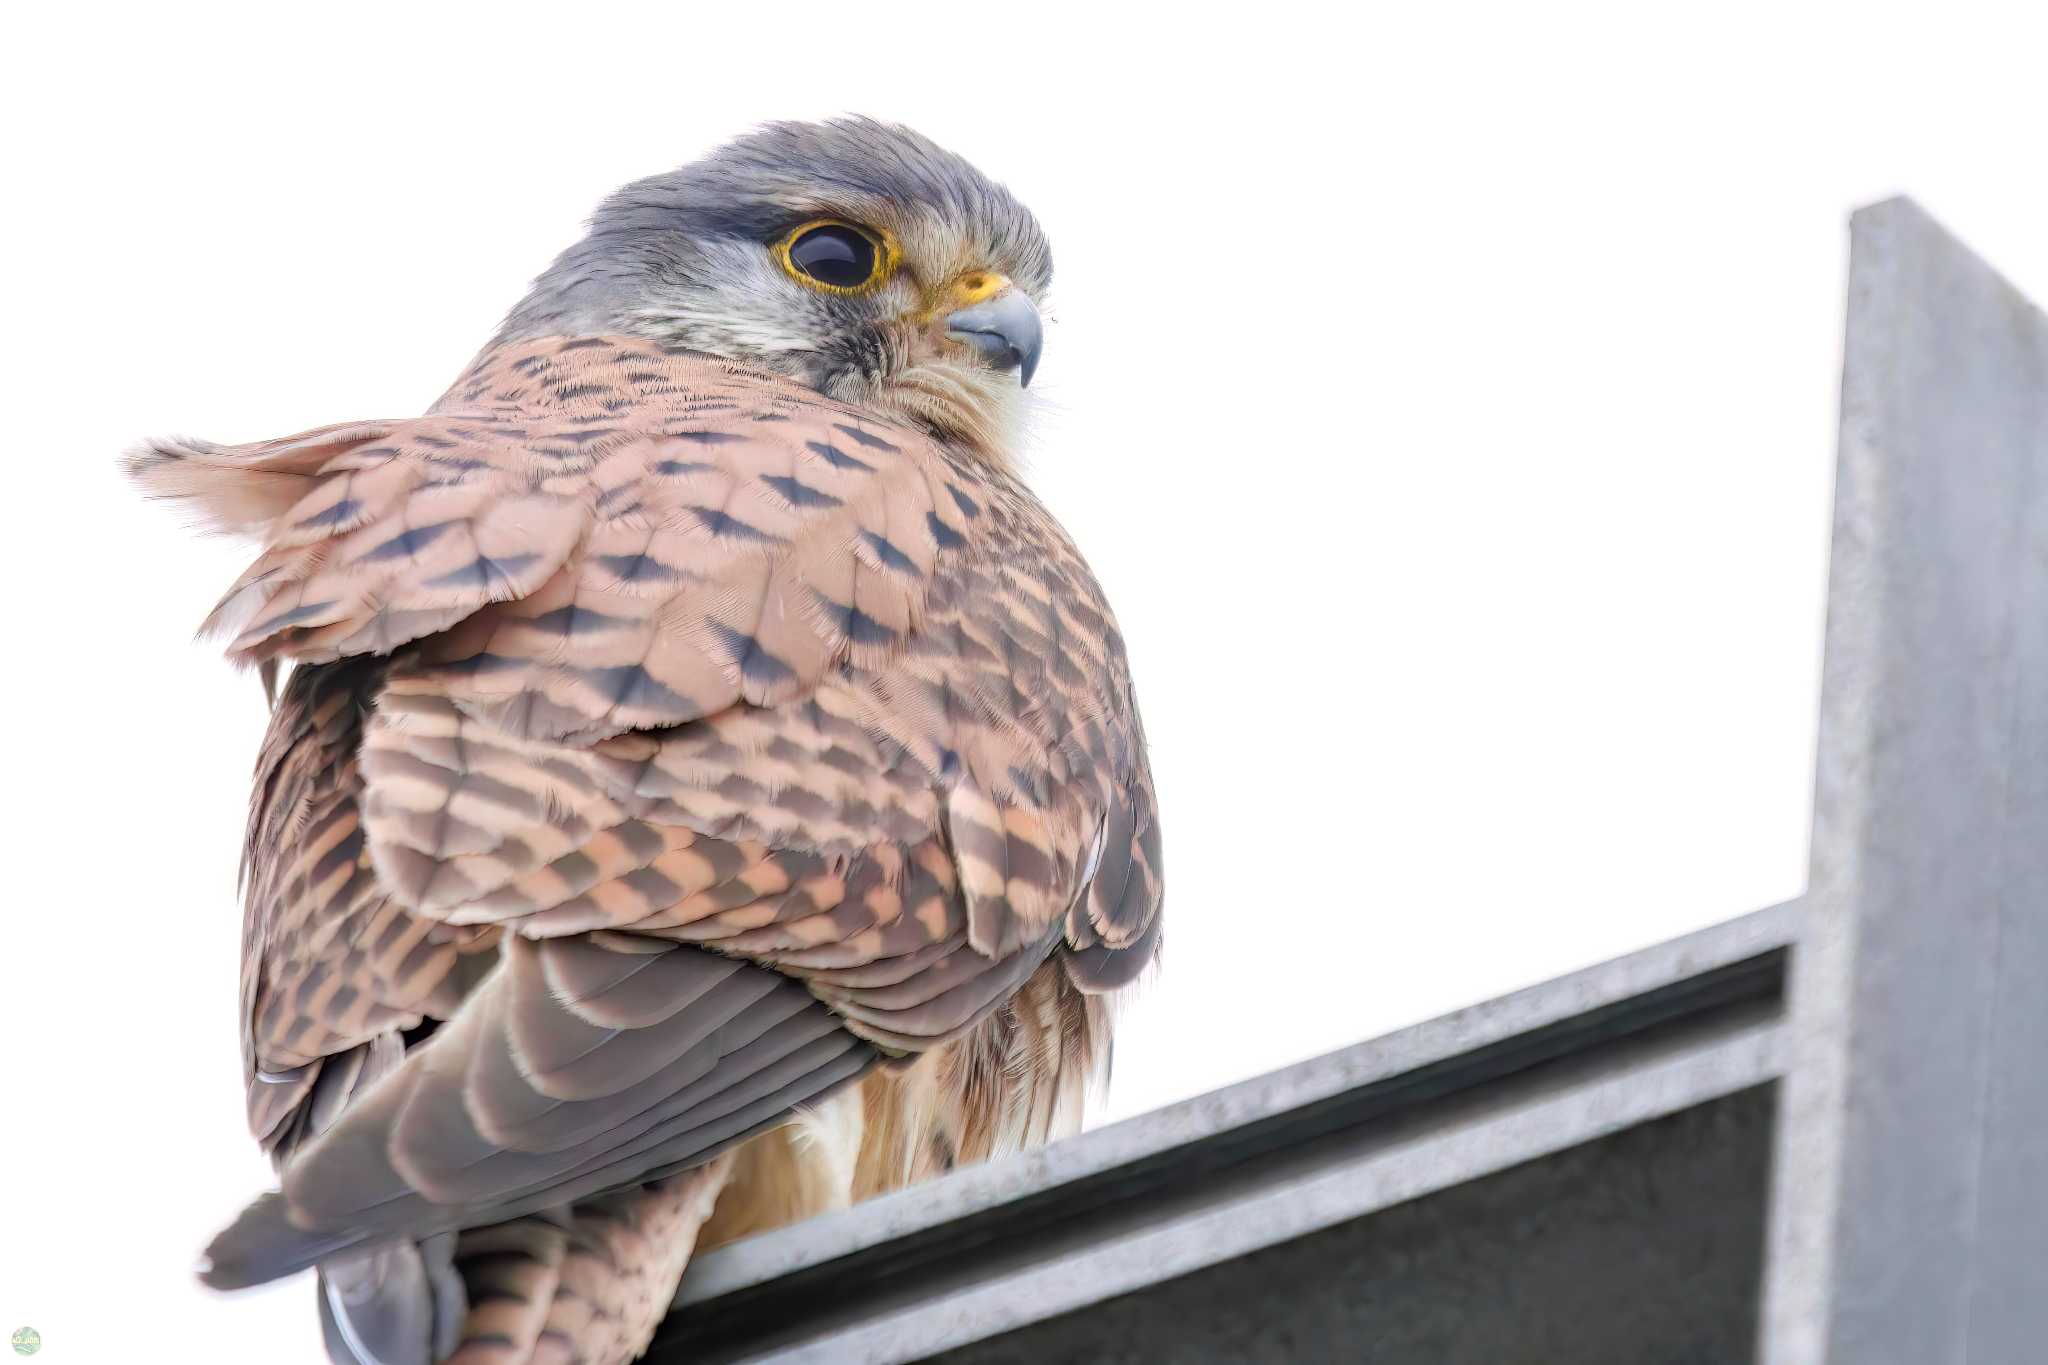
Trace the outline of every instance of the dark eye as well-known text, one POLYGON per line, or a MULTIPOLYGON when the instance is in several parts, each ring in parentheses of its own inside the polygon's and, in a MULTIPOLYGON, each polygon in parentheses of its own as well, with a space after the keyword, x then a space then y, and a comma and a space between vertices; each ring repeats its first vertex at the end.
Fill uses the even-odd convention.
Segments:
POLYGON ((859 230, 843 224, 822 224, 798 231, 787 247, 787 260, 792 271, 813 281, 837 289, 858 289, 875 279, 879 256, 874 241, 859 230))

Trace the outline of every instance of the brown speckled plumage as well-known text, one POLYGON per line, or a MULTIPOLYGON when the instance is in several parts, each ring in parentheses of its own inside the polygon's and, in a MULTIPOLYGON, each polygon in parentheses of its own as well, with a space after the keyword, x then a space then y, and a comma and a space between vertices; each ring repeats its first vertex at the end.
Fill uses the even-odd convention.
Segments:
MULTIPOLYGON (((211 618, 240 662, 292 664, 258 768, 249 839, 243 987, 251 1126, 280 1161, 282 1191, 256 1203, 211 1249, 214 1284, 253 1283, 318 1262, 345 1271, 393 1240, 429 1247, 451 1232, 473 1304, 459 1361, 613 1361, 638 1353, 715 1203, 775 1162, 739 1141, 780 1128, 799 1104, 846 1116, 860 1138, 847 1193, 857 1196, 1070 1130, 1107 1043, 1100 993, 1126 984, 1154 953, 1161 929, 1158 823, 1124 648, 1098 585, 1058 525, 1001 465, 773 374, 627 335, 515 339, 486 354, 428 414, 231 448, 160 443, 134 460, 142 482, 260 540, 263 550, 211 618)), ((735 1212, 708 1241, 774 1221, 735 1212)))

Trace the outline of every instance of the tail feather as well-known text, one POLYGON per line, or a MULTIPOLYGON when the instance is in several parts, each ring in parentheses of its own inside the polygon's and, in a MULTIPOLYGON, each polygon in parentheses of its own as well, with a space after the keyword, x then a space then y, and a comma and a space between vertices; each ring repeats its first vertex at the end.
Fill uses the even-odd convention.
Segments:
POLYGON ((330 1261, 318 1270, 319 1310, 328 1354, 334 1365, 432 1365, 456 1349, 469 1299, 453 1263, 454 1234, 443 1234, 419 1243, 393 1243, 330 1261))
POLYGON ((272 1190, 256 1198, 206 1247, 199 1276, 210 1288, 226 1290, 246 1288, 294 1274, 362 1243, 363 1235, 355 1231, 313 1232, 290 1223, 282 1195, 272 1190))

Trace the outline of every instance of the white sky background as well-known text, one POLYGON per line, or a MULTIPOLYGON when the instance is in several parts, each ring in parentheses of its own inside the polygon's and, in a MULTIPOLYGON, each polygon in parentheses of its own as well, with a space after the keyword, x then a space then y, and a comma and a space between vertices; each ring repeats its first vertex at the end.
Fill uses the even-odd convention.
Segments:
POLYGON ((49 1361, 314 1359, 306 1284, 223 1301, 188 1278, 197 1247, 269 1174, 244 1134, 235 1035, 236 849, 262 710, 255 686, 189 637, 244 552, 195 540, 116 482, 113 456, 149 432, 243 440, 424 408, 608 189, 694 157, 758 120, 858 110, 910 122, 1009 183, 1043 219, 1059 260, 1033 480, 1098 568, 1128 633, 1163 801, 1170 926, 1165 971, 1126 1016, 1110 1116, 1129 1115, 1797 894, 1804 875, 1848 209, 1905 189, 2031 293, 2048 300, 2048 46, 2040 21, 1974 20, 1958 6, 1798 5, 1624 6, 1401 6, 1399 19, 1344 18, 1263 2, 1224 22, 1012 5, 491 5, 457 18, 360 4, 211 10, 41 6, 13 17, 1 74, 7 479, 0 552, 9 602, 0 1080, 7 1107, 0 1195, 0 1334, 33 1323, 49 1361))

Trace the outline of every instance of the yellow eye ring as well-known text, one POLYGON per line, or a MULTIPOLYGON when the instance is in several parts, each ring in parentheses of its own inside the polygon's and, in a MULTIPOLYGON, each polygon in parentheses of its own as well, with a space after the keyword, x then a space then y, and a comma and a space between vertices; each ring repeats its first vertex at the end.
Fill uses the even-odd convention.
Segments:
POLYGON ((822 218, 805 222, 784 235, 771 250, 784 272, 806 286, 823 293, 844 296, 858 296, 871 293, 888 281, 900 265, 901 253, 894 234, 838 219, 822 218))

